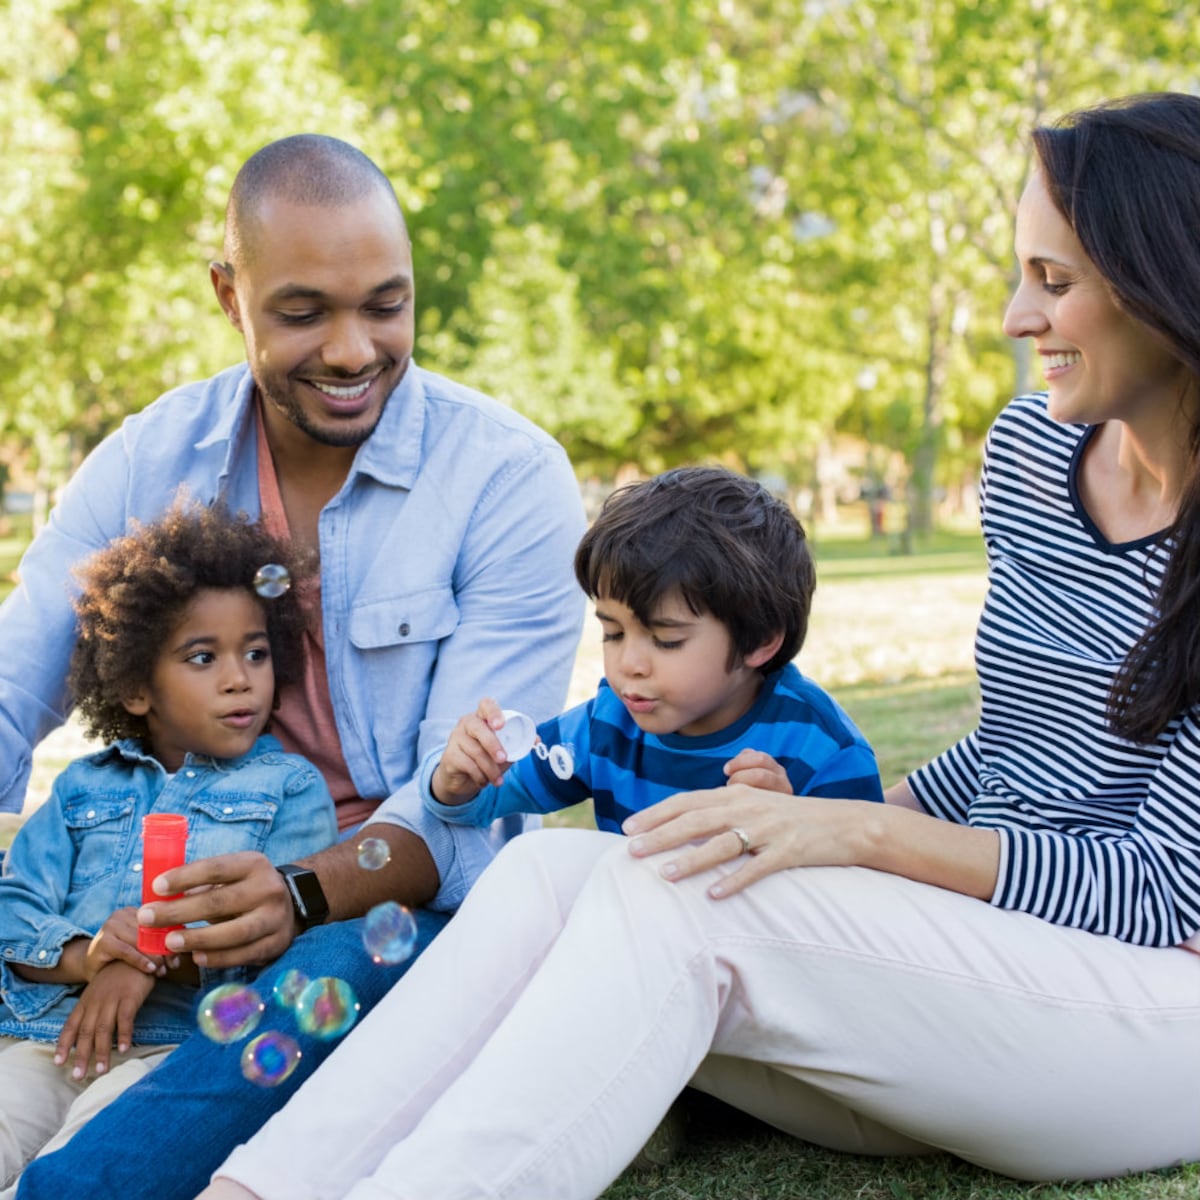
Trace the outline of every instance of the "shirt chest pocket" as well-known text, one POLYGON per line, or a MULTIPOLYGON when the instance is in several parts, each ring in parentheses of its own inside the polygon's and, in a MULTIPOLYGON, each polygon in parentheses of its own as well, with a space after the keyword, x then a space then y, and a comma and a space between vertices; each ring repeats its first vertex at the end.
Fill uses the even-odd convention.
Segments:
POLYGON ((277 809, 277 804, 261 795, 223 794, 193 798, 190 806, 187 857, 189 861, 243 851, 261 851, 271 829, 277 809))
POLYGON ((71 872, 71 891, 79 891, 115 873, 126 863, 131 852, 136 798, 131 795, 98 795, 92 794, 64 803, 64 819, 74 848, 75 860, 71 872))
POLYGON ((459 613, 452 588, 445 586, 395 596, 357 606, 350 615, 350 642, 359 650, 372 651, 396 649, 404 646, 425 644, 431 651, 435 651, 437 643, 450 635, 459 624, 459 613))

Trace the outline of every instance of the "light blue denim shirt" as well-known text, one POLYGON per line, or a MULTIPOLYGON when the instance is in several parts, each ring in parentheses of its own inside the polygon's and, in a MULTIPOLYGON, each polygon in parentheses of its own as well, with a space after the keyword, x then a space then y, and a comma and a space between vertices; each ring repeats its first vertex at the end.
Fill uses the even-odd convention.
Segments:
MULTIPOLYGON (((373 819, 404 825, 426 840, 440 874, 437 908, 452 909, 522 819, 479 830, 446 825, 424 811, 414 778, 421 756, 446 740, 455 722, 488 694, 543 721, 563 708, 585 603, 573 575, 573 555, 585 524, 577 483, 561 446, 504 404, 412 365, 390 398, 377 429, 359 449, 346 482, 321 513, 319 525, 324 636, 333 710, 346 762, 360 796, 385 801, 373 819)), ((31 748, 67 715, 66 675, 74 637, 70 565, 128 529, 130 520, 152 521, 168 506, 181 485, 203 503, 222 495, 233 509, 259 513, 252 378, 245 364, 169 393, 126 421, 85 460, 20 565, 20 584, 0 608, 0 810, 18 811, 28 782, 31 748)))
MULTIPOLYGON (((71 763, 56 780, 51 796, 24 823, 8 852, 0 882, 0 1033, 35 1040, 55 1040, 82 987, 25 980, 12 971, 13 964, 50 968, 58 964, 64 944, 74 939, 93 936, 115 910, 142 903, 142 818, 149 813, 180 813, 188 816, 187 860, 246 850, 261 851, 276 865, 317 852, 337 840, 334 806, 323 778, 306 759, 284 752, 276 738, 265 735, 240 759, 221 760, 189 755, 173 777, 134 740, 121 741, 71 763)), ((158 983, 135 1019, 135 1040, 143 1044, 176 1043, 193 1031, 196 989, 164 981, 158 983)), ((206 988, 236 974, 201 970, 202 987, 206 988)))

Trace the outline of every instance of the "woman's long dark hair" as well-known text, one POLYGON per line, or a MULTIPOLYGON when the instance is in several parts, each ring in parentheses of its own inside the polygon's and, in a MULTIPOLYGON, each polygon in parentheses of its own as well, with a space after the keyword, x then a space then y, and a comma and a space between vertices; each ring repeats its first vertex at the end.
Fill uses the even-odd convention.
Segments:
MULTIPOLYGON (((1034 130, 1033 139, 1047 189, 1124 311, 1156 333, 1192 374, 1191 396, 1180 396, 1181 405, 1200 396, 1200 97, 1176 93, 1136 95, 1075 114, 1056 126, 1034 130)), ((1190 462, 1171 533, 1172 546, 1157 602, 1157 616, 1132 648, 1115 677, 1108 702, 1108 719, 1115 732, 1133 741, 1151 742, 1181 713, 1200 700, 1200 424, 1194 422, 1189 435, 1190 462)))

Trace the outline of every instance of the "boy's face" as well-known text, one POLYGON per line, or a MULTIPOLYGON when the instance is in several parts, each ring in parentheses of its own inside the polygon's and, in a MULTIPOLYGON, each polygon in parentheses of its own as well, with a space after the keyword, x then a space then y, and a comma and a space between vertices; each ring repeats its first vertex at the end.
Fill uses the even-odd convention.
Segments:
POLYGON ((274 677, 263 604, 245 589, 203 589, 192 599, 159 653, 148 685, 124 703, 129 712, 147 717, 152 752, 168 771, 178 770, 188 753, 226 759, 246 754, 266 725, 273 707, 274 677))
POLYGON ((732 641, 726 626, 711 614, 696 615, 677 593, 664 597, 649 626, 643 625, 625 604, 604 596, 596 598, 596 614, 603 629, 603 658, 606 678, 642 731, 658 734, 680 733, 691 737, 725 729, 748 711, 757 696, 763 678, 756 668, 771 657, 775 648, 759 649, 728 670, 732 641))

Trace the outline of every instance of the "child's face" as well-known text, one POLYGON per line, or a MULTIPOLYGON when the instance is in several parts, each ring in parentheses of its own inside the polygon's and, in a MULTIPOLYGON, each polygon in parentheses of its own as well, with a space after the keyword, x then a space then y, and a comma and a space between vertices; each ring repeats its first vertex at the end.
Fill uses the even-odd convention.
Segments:
POLYGON ((130 712, 147 717, 152 752, 169 772, 179 769, 187 753, 229 759, 246 753, 265 727, 272 711, 274 679, 263 604, 245 589, 203 589, 192 599, 157 657, 150 682, 142 691, 124 702, 130 712))
POLYGON ((626 605, 601 595, 596 602, 596 614, 602 626, 605 676, 641 730, 657 734, 674 733, 695 736, 725 729, 751 708, 763 680, 756 667, 771 656, 758 651, 728 670, 732 639, 725 625, 709 613, 695 615, 679 595, 669 595, 662 601, 649 627, 643 625, 626 605))

